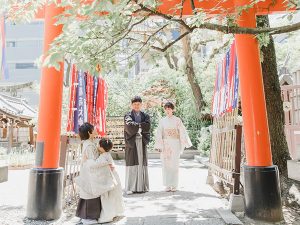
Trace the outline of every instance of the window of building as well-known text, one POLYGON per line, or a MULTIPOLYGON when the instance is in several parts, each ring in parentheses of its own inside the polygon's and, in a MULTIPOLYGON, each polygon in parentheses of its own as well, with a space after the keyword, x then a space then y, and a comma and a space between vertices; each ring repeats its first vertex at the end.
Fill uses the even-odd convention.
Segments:
POLYGON ((35 63, 16 63, 16 67, 14 68, 19 69, 37 69, 37 65, 36 67, 35 63))
POLYGON ((43 40, 18 40, 16 41, 7 41, 7 47, 36 47, 41 48, 43 45, 43 40))
POLYGON ((16 42, 14 41, 7 41, 6 46, 9 47, 16 47, 16 42))
POLYGON ((33 21, 30 23, 28 24, 31 25, 43 25, 44 23, 44 21, 42 20, 36 20, 38 21, 33 21))

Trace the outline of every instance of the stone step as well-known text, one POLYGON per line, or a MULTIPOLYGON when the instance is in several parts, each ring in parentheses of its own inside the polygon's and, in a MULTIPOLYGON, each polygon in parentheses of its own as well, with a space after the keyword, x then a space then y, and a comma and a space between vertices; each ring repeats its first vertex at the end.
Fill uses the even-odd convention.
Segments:
POLYGON ((228 209, 221 208, 217 209, 217 211, 226 224, 231 225, 243 225, 243 223, 228 209))
POLYGON ((8 166, 0 166, 0 183, 8 181, 8 166))

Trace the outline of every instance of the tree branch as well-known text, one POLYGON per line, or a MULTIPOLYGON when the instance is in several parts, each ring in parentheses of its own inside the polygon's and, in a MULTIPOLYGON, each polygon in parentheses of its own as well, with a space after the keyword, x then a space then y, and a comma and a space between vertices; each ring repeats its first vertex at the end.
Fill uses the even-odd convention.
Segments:
MULTIPOLYGON (((182 34, 176 39, 171 42, 165 46, 161 48, 162 47, 159 47, 152 45, 150 47, 155 50, 162 52, 164 52, 169 48, 179 41, 187 35, 190 33, 187 30, 186 32, 182 34)), ((147 44, 147 42, 144 42, 131 37, 130 37, 126 38, 126 39, 139 42, 139 43, 143 44, 147 44)), ((213 40, 207 40, 199 43, 200 44, 204 44, 213 40)), ((149 36, 148 41, 149 39, 149 38, 154 36, 153 34, 149 36)))
MULTIPOLYGON (((190 32, 186 31, 188 32, 186 32, 182 34, 176 39, 171 42, 165 46, 163 48, 152 45, 150 46, 151 48, 161 52, 164 52, 169 48, 179 41, 184 37, 190 33, 190 32)), ((165 28, 165 27, 170 24, 167 24, 165 25, 161 28, 159 29, 154 33, 150 35, 149 36, 147 40, 147 41, 144 42, 131 37, 126 38, 126 39, 139 42, 140 43, 144 45, 144 47, 147 43, 148 45, 149 40, 153 37, 160 31, 165 28)))
POLYGON ((192 58, 194 52, 198 50, 199 45, 205 45, 209 42, 216 40, 214 39, 210 39, 202 41, 201 41, 196 44, 192 49, 191 53, 193 53, 189 56, 188 60, 190 60, 190 58, 192 58))
POLYGON ((170 24, 166 24, 163 26, 151 35, 149 36, 145 42, 139 42, 142 43, 142 46, 136 51, 128 57, 120 61, 121 62, 125 61, 126 60, 127 60, 132 57, 139 52, 148 44, 152 37, 153 37, 162 30, 170 24))
POLYGON ((175 56, 173 52, 171 55, 171 57, 173 60, 175 67, 176 70, 178 70, 178 61, 179 61, 178 57, 175 56))
POLYGON ((99 52, 95 53, 95 56, 100 54, 106 51, 110 48, 117 44, 118 43, 126 37, 132 30, 136 25, 140 24, 146 20, 150 15, 149 13, 147 16, 143 17, 144 18, 135 23, 131 25, 127 31, 126 30, 125 34, 121 35, 123 36, 121 37, 115 41, 110 45, 103 49, 99 52))
POLYGON ((202 71, 208 70, 207 69, 210 64, 212 59, 223 49, 229 45, 231 41, 229 39, 228 41, 224 43, 221 47, 217 48, 215 48, 209 58, 204 67, 202 71))
MULTIPOLYGON (((164 58, 165 57, 170 68, 173 69, 175 68, 175 64, 174 66, 171 61, 171 56, 169 52, 165 52, 164 54, 164 58)), ((155 40, 159 42, 162 47, 164 46, 164 42, 159 38, 155 38, 155 40)))
POLYGON ((295 8, 296 6, 295 10, 299 10, 298 4, 292 0, 289 0, 288 3, 292 4, 295 8))
POLYGON ((228 26, 211 23, 204 23, 198 26, 190 26, 187 24, 181 19, 177 19, 172 16, 164 14, 156 10, 148 8, 142 4, 137 2, 137 0, 133 0, 141 7, 141 10, 147 12, 151 13, 167 20, 176 22, 182 25, 186 28, 187 32, 191 32, 195 29, 207 29, 222 32, 228 34, 230 33, 235 34, 251 34, 255 35, 257 34, 268 33, 271 35, 285 33, 295 31, 300 29, 300 22, 291 25, 287 25, 273 28, 252 28, 233 26, 228 26))
POLYGON ((191 2, 191 7, 194 15, 196 15, 195 6, 194 0, 190 0, 191 2))
POLYGON ((154 9, 151 9, 147 7, 140 3, 138 3, 138 0, 134 0, 135 3, 140 6, 141 10, 146 12, 153 13, 151 14, 159 16, 170 21, 174 21, 182 25, 188 30, 192 29, 188 26, 182 19, 177 19, 172 16, 170 16, 166 14, 164 14, 154 9))
POLYGON ((115 37, 119 35, 126 30, 129 26, 131 22, 133 17, 131 16, 127 25, 128 26, 124 26, 127 27, 123 29, 117 33, 112 36, 115 37))
POLYGON ((285 33, 295 31, 300 29, 300 22, 299 22, 292 25, 287 25, 279 27, 271 28, 252 28, 236 27, 232 27, 221 25, 210 23, 205 23, 198 26, 194 26, 190 28, 196 29, 197 28, 213 30, 222 32, 228 34, 230 33, 235 34, 251 34, 255 35, 264 33, 268 33, 271 35, 285 33))
POLYGON ((186 32, 180 35, 179 37, 168 44, 163 48, 158 47, 154 46, 151 46, 152 48, 159 51, 164 52, 170 47, 183 38, 191 32, 186 31, 186 32))
POLYGON ((181 4, 180 15, 180 20, 182 18, 183 12, 183 5, 185 1, 186 0, 181 0, 181 4))

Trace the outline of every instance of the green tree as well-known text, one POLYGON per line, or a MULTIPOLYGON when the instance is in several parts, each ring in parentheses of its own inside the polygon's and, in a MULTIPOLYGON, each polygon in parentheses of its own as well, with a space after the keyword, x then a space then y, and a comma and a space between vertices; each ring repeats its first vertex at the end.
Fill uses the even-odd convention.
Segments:
MULTIPOLYGON (((74 2, 70 5, 65 1, 62 6, 71 6, 64 14, 61 18, 60 22, 64 24, 64 32, 57 40, 49 55, 46 59, 46 64, 58 67, 57 60, 68 55, 78 64, 83 68, 92 69, 98 64, 101 64, 106 71, 117 69, 117 64, 121 61, 128 61, 129 65, 134 60, 134 56, 139 52, 144 55, 154 50, 164 53, 172 46, 179 41, 183 40, 183 49, 187 56, 191 48, 189 44, 189 35, 198 29, 204 29, 217 30, 226 33, 249 33, 256 34, 268 32, 274 34, 299 29, 300 24, 296 24, 287 27, 258 29, 248 28, 239 28, 230 14, 224 24, 216 24, 213 19, 209 19, 204 12, 197 12, 187 20, 173 15, 163 14, 156 10, 160 1, 150 0, 141 2, 137 1, 121 1, 116 4, 111 3, 111 1, 105 0, 103 1, 95 1, 89 5, 84 5, 80 2, 74 2), (163 39, 160 38, 165 31, 176 27, 183 27, 184 31, 175 40, 163 39), (153 20, 153 16, 159 17, 159 20, 153 20), (107 12, 107 14, 98 15, 103 12, 107 12), (117 56, 122 54, 121 60, 117 56)), ((199 113, 204 104, 203 95, 193 71, 193 60, 188 57, 186 57, 186 72, 194 97, 196 107, 199 113)), ((161 57, 165 57, 170 66, 176 67, 175 59, 166 54, 161 54, 161 57), (173 58, 174 64, 170 63, 173 58)), ((247 6, 237 9, 237 13, 254 6, 247 6)), ((177 8, 181 10, 183 5, 178 5, 177 8)))
MULTIPOLYGON (((156 10, 160 2, 155 0, 137 1, 139 0, 127 1, 121 1, 116 4, 114 4, 109 0, 95 1, 88 5, 84 5, 79 1, 62 1, 61 6, 68 8, 60 18, 60 23, 64 24, 64 28, 63 32, 56 40, 51 49, 47 54, 44 65, 59 67, 57 61, 61 61, 65 57, 71 59, 82 68, 93 71, 97 64, 102 65, 104 72, 116 71, 120 68, 118 64, 125 62, 129 64, 134 64, 134 56, 138 53, 145 55, 152 53, 154 50, 163 54, 156 54, 161 58, 166 58, 168 65, 178 70, 178 65, 174 57, 165 53, 182 39, 184 44, 187 74, 193 76, 188 78, 191 84, 195 84, 194 89, 192 88, 197 108, 203 107, 203 94, 197 80, 197 76, 193 72, 195 65, 193 65, 193 59, 189 59, 189 50, 194 49, 183 40, 189 40, 191 34, 200 30, 205 29, 222 32, 226 34, 243 33, 258 35, 263 34, 271 35, 290 32, 300 29, 300 23, 296 23, 272 28, 268 27, 252 28, 242 28, 237 25, 236 19, 241 12, 255 6, 253 4, 244 6, 236 9, 236 13, 232 15, 225 15, 225 19, 222 24, 218 23, 216 19, 210 17, 204 12, 194 8, 194 14, 187 19, 171 14, 164 14, 156 10), (175 39, 171 40, 165 36, 166 31, 177 27, 184 27, 185 30, 175 39), (153 19, 154 16, 159 19, 153 19)), ((43 1, 32 1, 31 5, 32 11, 36 11, 36 7, 43 1)), ((271 136, 276 129, 280 134, 283 134, 279 124, 277 128, 271 128, 271 136)), ((182 10, 183 2, 175 7, 179 10, 182 10)), ((289 2, 299 8, 300 2, 289 2)), ((286 144, 280 143, 281 149, 285 148, 286 144)), ((268 69, 263 63, 263 71, 268 69)), ((276 117, 280 119, 279 110, 276 117)), ((278 100, 278 89, 275 96, 278 100)), ((278 153, 278 157, 283 156, 278 153)), ((21 7, 20 12, 24 11, 21 7)), ((223 47, 227 45, 224 42, 223 47)), ((215 52, 219 52, 218 48, 215 52)), ((205 65, 209 65, 208 61, 205 65)))

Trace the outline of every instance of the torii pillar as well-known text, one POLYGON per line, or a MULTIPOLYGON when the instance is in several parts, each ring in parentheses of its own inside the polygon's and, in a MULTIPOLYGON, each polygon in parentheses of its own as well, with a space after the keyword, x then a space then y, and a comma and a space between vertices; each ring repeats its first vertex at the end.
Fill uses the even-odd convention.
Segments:
MULTIPOLYGON (((54 68, 43 67, 42 74, 40 92, 38 131, 36 153, 36 159, 35 168, 31 169, 30 173, 27 208, 26 216, 31 219, 40 220, 54 220, 60 218, 62 212, 63 184, 63 168, 59 167, 60 134, 63 84, 63 63, 60 63, 60 70, 58 71, 54 68)), ((63 9, 53 5, 45 5, 45 13, 44 48, 43 52, 46 54, 52 42, 62 31, 62 25, 55 25, 56 20, 55 17, 62 13, 63 9)))
MULTIPOLYGON (((245 144, 247 165, 244 166, 244 176, 245 180, 244 190, 246 215, 254 219, 258 219, 266 221, 279 221, 283 219, 282 211, 279 175, 278 167, 272 164, 272 160, 266 107, 262 73, 260 58, 260 52, 258 43, 254 36, 255 35, 240 34, 235 35, 240 85, 244 132, 245 138, 245 144)), ((242 14, 238 21, 240 27, 256 27, 256 17, 254 9, 250 9, 249 11, 242 14)))

